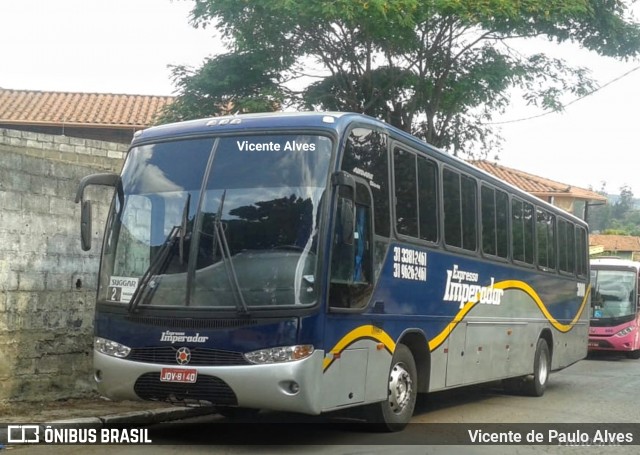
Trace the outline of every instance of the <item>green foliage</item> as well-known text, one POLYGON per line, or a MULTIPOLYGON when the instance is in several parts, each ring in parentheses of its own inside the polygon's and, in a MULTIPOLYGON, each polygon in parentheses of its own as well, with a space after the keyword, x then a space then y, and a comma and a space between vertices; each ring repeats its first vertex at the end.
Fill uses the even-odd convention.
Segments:
POLYGON ((194 0, 191 23, 198 27, 214 26, 221 34, 230 53, 210 60, 198 71, 175 66, 173 73, 178 89, 178 99, 162 121, 220 113, 220 106, 233 105, 236 110, 249 111, 297 108, 362 112, 382 119, 456 154, 475 146, 487 153, 501 140, 490 124, 493 116, 504 111, 509 102, 509 89, 521 87, 527 102, 545 109, 562 110, 565 95, 582 96, 595 87, 587 70, 541 54, 523 55, 514 51, 509 42, 516 38, 541 36, 557 43, 570 41, 603 55, 625 58, 637 55, 640 49, 640 28, 627 17, 629 2, 614 0, 194 0))
POLYGON ((634 204, 633 199, 634 195, 631 189, 628 185, 625 185, 620 188, 620 197, 614 205, 614 213, 617 218, 621 218, 625 217, 630 210, 633 209, 634 204))
MULTIPOLYGON (((593 206, 590 210, 588 217, 589 226, 591 231, 606 234, 631 235, 640 236, 640 210, 636 210, 636 202, 632 190, 627 184, 620 188, 619 198, 613 203, 609 203, 605 205, 593 206)), ((605 195, 607 194, 603 190, 598 193, 605 195)))
POLYGON ((175 102, 168 106, 160 118, 160 123, 227 114, 230 110, 244 112, 254 112, 276 110, 284 96, 276 81, 278 76, 269 67, 264 65, 264 60, 254 54, 242 53, 221 55, 206 61, 202 67, 197 70, 182 66, 173 67, 173 79, 181 93, 175 102))

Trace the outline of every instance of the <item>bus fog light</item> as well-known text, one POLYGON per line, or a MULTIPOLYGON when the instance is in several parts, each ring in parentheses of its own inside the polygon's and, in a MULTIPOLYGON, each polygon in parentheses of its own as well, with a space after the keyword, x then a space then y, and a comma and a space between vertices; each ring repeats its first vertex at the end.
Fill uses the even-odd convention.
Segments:
POLYGON ((114 341, 99 337, 94 337, 94 349, 99 352, 103 354, 119 358, 124 358, 128 356, 131 350, 130 348, 114 341))
POLYGON ((291 395, 295 395, 299 393, 300 389, 300 386, 297 382, 293 381, 284 381, 280 383, 280 387, 282 388, 284 392, 291 395))
POLYGON ((311 345, 295 345, 297 346, 279 347, 254 351, 244 354, 247 360, 255 364, 268 364, 286 362, 303 359, 309 357, 314 351, 314 347, 311 345))
POLYGON ((100 383, 102 381, 103 375, 102 371, 100 370, 95 370, 94 375, 94 381, 95 379, 96 383, 100 383))

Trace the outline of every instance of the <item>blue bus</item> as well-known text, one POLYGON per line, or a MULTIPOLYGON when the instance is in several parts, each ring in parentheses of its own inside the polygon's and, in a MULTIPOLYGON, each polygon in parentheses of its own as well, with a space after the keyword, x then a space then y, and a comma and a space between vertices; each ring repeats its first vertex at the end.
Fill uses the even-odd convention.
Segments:
POLYGON ((75 200, 81 203, 81 247, 91 248, 91 202, 83 197, 87 185, 108 185, 115 189, 103 240, 95 313, 94 373, 99 393, 112 399, 151 400, 210 405, 229 418, 261 410, 280 410, 315 415, 358 406, 366 420, 385 430, 401 430, 412 418, 417 394, 501 379, 508 390, 535 396, 543 395, 550 374, 587 356, 589 298, 588 233, 585 222, 399 130, 367 116, 349 113, 273 113, 203 119, 149 128, 135 135, 121 173, 93 174, 81 180, 75 200))

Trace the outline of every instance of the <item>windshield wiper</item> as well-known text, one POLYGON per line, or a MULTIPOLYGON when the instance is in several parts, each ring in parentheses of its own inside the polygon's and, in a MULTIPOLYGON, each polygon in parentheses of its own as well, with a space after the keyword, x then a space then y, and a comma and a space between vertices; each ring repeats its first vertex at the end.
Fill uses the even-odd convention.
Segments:
MULTIPOLYGON (((174 248, 177 239, 181 232, 181 226, 174 226, 161 246, 153 260, 141 278, 139 283, 130 300, 128 310, 131 314, 136 309, 142 299, 142 296, 149 287, 153 290, 158 287, 155 285, 150 285, 152 277, 161 273, 165 270, 169 263, 170 255, 174 248)), ((144 299, 147 301, 152 292, 149 292, 144 299)))
POLYGON ((154 282, 152 285, 152 277, 164 273, 169 264, 176 240, 179 238, 179 254, 180 264, 184 264, 184 243, 187 231, 187 227, 188 213, 191 195, 188 193, 182 215, 181 225, 173 227, 158 251, 155 257, 141 278, 139 283, 130 300, 128 310, 130 313, 135 311, 138 306, 143 299, 143 294, 150 289, 144 296, 144 301, 147 302, 155 290, 158 286, 154 282))
POLYGON ((213 227, 214 235, 212 248, 214 258, 219 245, 222 259, 231 288, 234 292, 237 307, 239 312, 246 315, 249 314, 248 308, 244 299, 234 266, 227 240, 221 220, 226 193, 225 189, 222 195, 220 204, 213 223, 213 227))
POLYGON ((184 244, 187 231, 187 227, 189 208, 190 203, 191 195, 192 194, 188 193, 183 210, 181 226, 181 230, 179 246, 179 253, 180 265, 184 264, 184 244))

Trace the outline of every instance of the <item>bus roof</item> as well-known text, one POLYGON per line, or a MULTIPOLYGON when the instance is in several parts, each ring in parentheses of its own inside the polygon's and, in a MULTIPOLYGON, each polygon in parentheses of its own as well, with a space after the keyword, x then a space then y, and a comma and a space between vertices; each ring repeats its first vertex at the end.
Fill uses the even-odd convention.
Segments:
POLYGON ((360 114, 336 112, 275 112, 271 113, 261 113, 234 115, 199 119, 167 124, 151 127, 136 133, 131 146, 143 141, 163 139, 169 137, 210 134, 220 131, 230 132, 248 129, 257 129, 284 128, 288 127, 311 128, 315 127, 334 130, 339 130, 341 126, 348 124, 350 119, 357 118, 362 120, 367 119, 376 122, 376 120, 360 114))
POLYGON ((370 126, 385 131, 391 136, 402 139, 422 151, 448 164, 473 174, 478 178, 501 187, 508 188, 514 193, 537 204, 586 226, 585 222, 576 216, 533 195, 497 177, 410 134, 384 122, 367 115, 349 112, 276 112, 233 115, 192 120, 156 126, 136 132, 131 147, 150 142, 179 138, 193 137, 221 133, 242 132, 246 130, 270 132, 275 129, 293 128, 322 129, 335 132, 339 134, 354 123, 370 126))
POLYGON ((621 258, 617 257, 604 257, 600 258, 594 258, 590 260, 591 267, 603 268, 608 267, 622 267, 633 268, 640 271, 640 262, 621 258))

